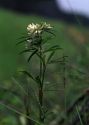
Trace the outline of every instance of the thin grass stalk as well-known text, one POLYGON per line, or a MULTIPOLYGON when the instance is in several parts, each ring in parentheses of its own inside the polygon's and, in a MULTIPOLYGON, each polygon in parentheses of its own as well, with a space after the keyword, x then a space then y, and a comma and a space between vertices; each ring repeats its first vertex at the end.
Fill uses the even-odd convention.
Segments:
POLYGON ((64 54, 63 57, 63 79, 64 91, 64 108, 65 112, 64 110, 65 114, 66 123, 67 125, 67 103, 66 90, 66 60, 64 54))
MULTIPOLYGON (((27 91, 26 102, 23 103, 27 106, 25 106, 26 108, 26 114, 29 118, 31 111, 31 105, 29 105, 29 96, 30 98, 29 93, 29 87, 27 82, 27 91)), ((28 119, 26 119, 26 125, 34 125, 35 124, 32 120, 28 119)))
POLYGON ((78 109, 78 106, 76 106, 76 109, 80 122, 81 125, 84 125, 81 117, 78 109))

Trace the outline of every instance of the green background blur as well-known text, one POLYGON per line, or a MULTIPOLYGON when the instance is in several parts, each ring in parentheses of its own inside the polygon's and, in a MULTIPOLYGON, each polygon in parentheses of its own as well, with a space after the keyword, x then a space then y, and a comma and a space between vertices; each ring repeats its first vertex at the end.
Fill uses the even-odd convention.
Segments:
POLYGON ((3 80, 8 78, 12 76, 12 74, 16 73, 17 68, 19 65, 18 59, 20 56, 18 55, 20 47, 17 47, 16 44, 17 43, 19 38, 26 32, 26 28, 28 24, 33 22, 34 23, 45 22, 51 23, 51 24, 54 28, 56 34, 56 38, 53 40, 60 45, 69 56, 70 57, 75 57, 76 54, 76 58, 80 53, 81 56, 81 48, 85 47, 85 46, 89 47, 85 44, 88 44, 88 29, 82 26, 82 25, 80 26, 79 24, 75 25, 69 25, 63 22, 59 21, 50 20, 45 18, 33 15, 32 16, 28 16, 17 14, 16 13, 3 10, 0 10, 0 25, 1 29, 0 34, 0 79, 3 80))
MULTIPOLYGON (((24 55, 19 55, 19 53, 23 48, 23 46, 16 46, 16 44, 21 36, 24 34, 22 33, 26 33, 26 28, 28 24, 33 22, 34 23, 46 22, 51 24, 54 28, 56 36, 53 40, 55 45, 55 43, 60 45, 64 50, 64 54, 68 56, 71 63, 72 63, 78 66, 79 68, 84 70, 85 71, 89 69, 89 32, 88 28, 78 24, 74 25, 72 24, 68 24, 59 20, 52 20, 42 17, 40 17, 36 15, 32 15, 28 16, 9 11, 4 10, 0 10, 0 82, 7 82, 7 85, 10 78, 11 80, 11 77, 17 74, 18 74, 18 70, 23 68, 26 63, 24 61, 24 55)), ((71 96, 69 96, 70 101, 70 102, 73 101, 74 97, 75 99, 78 93, 79 94, 85 89, 88 87, 88 81, 87 84, 83 84, 85 83, 79 84, 80 82, 79 80, 76 85, 74 84, 70 84, 69 87, 68 92, 68 96, 71 92, 71 96)), ((14 117, 10 116, 7 118, 6 116, 5 118, 1 125, 7 125, 13 124, 11 125, 16 125, 16 120, 14 117)), ((2 112, 0 115, 2 116, 2 112)), ((56 70, 55 73, 53 74, 56 74, 56 70)))

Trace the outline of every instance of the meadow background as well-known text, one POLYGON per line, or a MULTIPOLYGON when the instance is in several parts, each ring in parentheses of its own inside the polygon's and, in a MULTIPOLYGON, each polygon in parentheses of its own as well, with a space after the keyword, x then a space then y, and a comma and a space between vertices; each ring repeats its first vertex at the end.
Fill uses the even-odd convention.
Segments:
MULTIPOLYGON (((16 42, 17 43, 19 38, 24 34, 22 33, 26 33, 26 28, 28 24, 33 22, 34 23, 46 22, 51 24, 54 28, 56 36, 50 43, 49 46, 50 46, 56 43, 56 44, 60 45, 63 49, 63 51, 59 51, 55 57, 64 53, 64 55, 68 56, 68 61, 74 68, 71 75, 71 79, 70 80, 69 75, 67 77, 67 92, 66 90, 67 104, 68 106, 72 104, 82 93, 88 89, 89 83, 89 73, 88 75, 89 69, 89 31, 88 27, 84 27, 81 22, 76 24, 69 24, 63 21, 45 18, 45 17, 34 15, 36 14, 28 15, 22 14, 1 9, 0 12, 0 101, 2 101, 12 106, 20 110, 21 102, 6 91, 2 91, 2 88, 7 88, 10 90, 18 89, 16 90, 19 91, 19 86, 14 84, 15 80, 18 79, 18 81, 24 81, 24 79, 18 71, 22 69, 27 68, 27 64, 25 60, 25 56, 23 55, 19 55, 19 52, 23 49, 23 45, 21 46, 16 46, 16 42), (81 72, 77 72, 78 69, 81 72), (84 75, 81 73, 82 71, 84 75)), ((63 110, 64 103, 63 99, 64 95, 63 85, 60 81, 61 75, 59 71, 61 69, 59 64, 55 64, 57 65, 50 66, 46 76, 48 80, 49 80, 54 84, 55 80, 57 84, 57 85, 51 89, 55 88, 55 91, 50 91, 46 94, 48 94, 49 102, 49 107, 51 106, 50 111, 52 107, 54 114, 51 119, 49 116, 50 121, 51 123, 52 118, 57 119, 59 118, 61 113, 64 109, 63 110)), ((21 124, 19 120, 21 116, 19 116, 2 105, 0 105, 0 125, 19 125, 21 124)), ((36 72, 38 71, 38 65, 39 64, 35 63, 35 58, 33 63, 32 61, 31 68, 29 65, 29 70, 36 72)), ((70 74, 69 73, 70 69, 67 69, 68 74, 70 74)), ((36 110, 35 108, 33 113, 33 115, 36 110)), ((35 102, 32 103, 35 105, 35 102)), ((33 104, 32 107, 33 109, 33 104)))

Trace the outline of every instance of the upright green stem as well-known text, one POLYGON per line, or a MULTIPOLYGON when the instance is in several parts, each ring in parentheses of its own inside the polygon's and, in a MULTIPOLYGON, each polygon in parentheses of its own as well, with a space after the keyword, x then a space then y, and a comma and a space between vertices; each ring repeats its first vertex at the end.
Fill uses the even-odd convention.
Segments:
MULTIPOLYGON (((40 80, 41 84, 40 82, 39 93, 39 99, 40 107, 39 111, 40 109, 39 114, 39 119, 42 124, 44 122, 44 118, 43 105, 43 77, 42 79, 43 75, 42 77, 43 71, 43 64, 40 58, 40 80)), ((42 46, 40 44, 40 57, 42 57, 42 46)))
MULTIPOLYGON (((42 78, 42 62, 40 58, 40 81, 42 78)), ((42 53, 41 50, 42 52, 42 47, 40 46, 39 50, 40 48, 39 52, 40 50, 40 57, 42 57, 42 53)))

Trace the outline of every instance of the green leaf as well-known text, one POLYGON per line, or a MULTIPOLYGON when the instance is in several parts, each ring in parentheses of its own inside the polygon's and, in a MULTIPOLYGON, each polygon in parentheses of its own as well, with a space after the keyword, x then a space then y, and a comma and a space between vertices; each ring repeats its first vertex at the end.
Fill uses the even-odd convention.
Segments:
POLYGON ((22 72, 28 76, 30 78, 35 81, 36 81, 34 77, 29 73, 26 71, 19 71, 22 72))
POLYGON ((31 40, 32 38, 29 36, 24 37, 26 36, 24 36, 18 39, 22 39, 17 43, 15 44, 18 45, 22 43, 27 42, 27 40, 31 40))
POLYGON ((40 58, 40 59, 43 63, 45 66, 45 62, 44 57, 43 57, 38 53, 35 54, 40 58))
POLYGON ((60 63, 64 62, 59 60, 57 61, 53 60, 48 63, 50 64, 55 63, 59 63, 60 61, 60 63))
POLYGON ((22 51, 18 54, 22 54, 28 52, 32 52, 34 50, 32 49, 26 49, 22 51))
POLYGON ((49 33, 53 35, 53 36, 57 36, 52 32, 52 29, 51 31, 46 29, 44 29, 44 31, 49 33))
POLYGON ((15 44, 18 45, 27 41, 27 39, 23 39, 25 40, 22 40, 15 44))
POLYGON ((26 34, 26 36, 24 35, 23 37, 23 35, 19 38, 17 39, 22 39, 26 38, 24 39, 31 38, 30 36, 26 34))
POLYGON ((36 50, 32 52, 28 59, 28 63, 32 57, 36 54, 38 50, 36 50))
POLYGON ((54 46, 53 46, 48 49, 44 51, 44 53, 52 51, 57 51, 55 50, 63 49, 61 48, 57 45, 56 45, 54 46))
POLYGON ((52 51, 49 56, 47 60, 47 65, 55 53, 55 51, 52 51))
POLYGON ((54 63, 59 63, 63 64, 67 62, 66 60, 67 59, 65 58, 69 56, 64 56, 59 58, 58 58, 50 61, 49 64, 54 63), (64 61, 64 59, 65 59, 65 60, 64 61))

